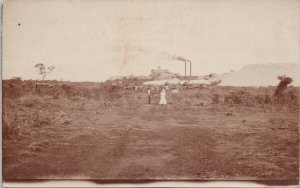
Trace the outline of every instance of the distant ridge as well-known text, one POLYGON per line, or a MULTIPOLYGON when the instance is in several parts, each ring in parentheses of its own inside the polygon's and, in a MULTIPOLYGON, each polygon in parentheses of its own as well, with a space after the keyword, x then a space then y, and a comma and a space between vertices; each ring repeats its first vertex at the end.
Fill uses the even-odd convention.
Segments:
POLYGON ((268 64, 252 64, 246 65, 237 71, 227 73, 217 76, 216 80, 217 79, 221 81, 220 85, 225 86, 275 86, 280 82, 277 78, 278 75, 286 75, 292 77, 293 81, 291 85, 296 86, 300 86, 300 63, 270 63, 268 64))

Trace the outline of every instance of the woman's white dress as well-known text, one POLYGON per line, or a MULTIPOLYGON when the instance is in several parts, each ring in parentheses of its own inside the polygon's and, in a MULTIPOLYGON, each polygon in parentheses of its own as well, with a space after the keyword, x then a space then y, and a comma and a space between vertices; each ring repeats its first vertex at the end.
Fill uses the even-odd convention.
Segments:
POLYGON ((161 91, 160 95, 160 99, 159 103, 160 105, 164 105, 168 103, 167 102, 165 96, 165 91, 163 91, 165 90, 161 91))

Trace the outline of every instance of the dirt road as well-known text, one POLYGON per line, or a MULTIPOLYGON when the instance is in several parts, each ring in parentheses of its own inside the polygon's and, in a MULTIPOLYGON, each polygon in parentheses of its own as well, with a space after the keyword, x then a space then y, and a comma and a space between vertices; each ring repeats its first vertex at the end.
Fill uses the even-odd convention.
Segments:
MULTIPOLYGON (((96 179, 109 180, 113 179, 124 180, 144 179, 209 180, 242 180, 295 179, 299 177, 298 171, 299 157, 298 113, 285 113, 267 112, 257 109, 236 107, 228 109, 224 107, 204 106, 181 108, 176 108, 171 105, 164 106, 152 105, 145 105, 142 109, 124 108, 117 108, 103 109, 98 107, 96 103, 88 103, 83 107, 65 107, 64 109, 50 108, 44 113, 52 114, 51 123, 30 129, 35 138, 22 141, 4 141, 3 146, 4 179, 96 179)), ((17 112, 16 116, 20 117, 26 112, 17 112)))

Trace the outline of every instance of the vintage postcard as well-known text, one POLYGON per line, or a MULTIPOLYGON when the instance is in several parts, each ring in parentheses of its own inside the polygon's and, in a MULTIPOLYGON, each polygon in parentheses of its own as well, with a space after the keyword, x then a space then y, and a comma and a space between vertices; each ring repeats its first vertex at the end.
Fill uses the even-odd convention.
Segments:
POLYGON ((3 4, 2 63, 2 158, 3 178, 5 182, 57 180, 88 180, 98 184, 107 183, 175 181, 205 182, 210 181, 247 181, 267 185, 275 184, 294 185, 299 184, 299 110, 300 60, 299 42, 300 30, 300 8, 298 0, 152 0, 5 0, 3 4))

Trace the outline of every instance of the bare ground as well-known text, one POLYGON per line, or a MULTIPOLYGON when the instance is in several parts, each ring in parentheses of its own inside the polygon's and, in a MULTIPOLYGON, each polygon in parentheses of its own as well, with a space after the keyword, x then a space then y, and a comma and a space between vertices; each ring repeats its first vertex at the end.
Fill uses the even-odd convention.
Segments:
POLYGON ((12 122, 22 121, 29 131, 22 131, 22 139, 3 139, 3 175, 6 180, 19 179, 76 179, 129 180, 140 179, 149 180, 275 180, 293 180, 299 178, 299 112, 277 112, 265 110, 261 108, 248 108, 244 106, 227 107, 220 105, 192 106, 186 105, 183 109, 173 104, 165 106, 151 105, 144 105, 140 108, 128 107, 111 107, 103 108, 97 101, 89 100, 84 102, 59 99, 46 101, 49 106, 45 107, 42 103, 38 108, 15 103, 11 103, 7 111, 12 122), (45 121, 35 125, 34 116, 44 117, 45 121))

